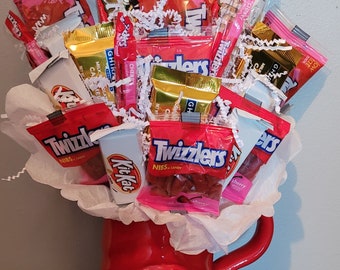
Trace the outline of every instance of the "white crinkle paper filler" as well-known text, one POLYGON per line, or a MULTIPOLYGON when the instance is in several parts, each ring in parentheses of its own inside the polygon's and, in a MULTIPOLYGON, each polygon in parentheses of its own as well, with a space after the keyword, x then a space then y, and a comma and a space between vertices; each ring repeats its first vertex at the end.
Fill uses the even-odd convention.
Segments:
MULTIPOLYGON (((61 195, 68 200, 75 201, 82 210, 91 215, 111 219, 119 220, 126 224, 137 221, 145 221, 150 219, 157 224, 166 224, 171 235, 170 242, 175 249, 187 254, 197 254, 206 249, 213 253, 223 251, 228 253, 228 245, 237 240, 261 215, 270 216, 274 214, 274 204, 280 199, 279 185, 286 179, 286 165, 300 149, 301 145, 298 137, 294 130, 285 139, 269 161, 267 165, 262 167, 255 180, 253 188, 246 199, 247 205, 235 205, 222 207, 220 214, 217 218, 200 214, 189 214, 185 215, 163 212, 140 205, 136 202, 123 207, 118 207, 113 201, 108 188, 103 185, 81 185, 77 184, 80 175, 76 168, 62 168, 41 146, 35 148, 26 164, 27 171, 34 180, 61 190, 61 195)), ((45 93, 27 86, 20 86, 10 90, 6 102, 6 112, 9 117, 7 125, 13 129, 10 135, 14 140, 18 141, 22 135, 17 136, 15 132, 23 132, 23 124, 20 118, 25 118, 25 114, 33 114, 39 112, 49 113, 53 109, 45 93), (24 89, 28 89, 30 98, 20 92, 24 89)), ((32 139, 20 143, 27 149, 31 149, 32 139)))

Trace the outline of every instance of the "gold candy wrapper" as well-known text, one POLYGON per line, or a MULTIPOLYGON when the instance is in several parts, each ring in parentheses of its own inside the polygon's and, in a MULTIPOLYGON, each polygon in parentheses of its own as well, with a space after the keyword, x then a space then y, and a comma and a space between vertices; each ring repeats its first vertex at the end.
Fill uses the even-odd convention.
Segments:
MULTIPOLYGON (((280 89, 287 77, 290 71, 294 69, 301 59, 302 55, 300 52, 293 48, 289 50, 267 50, 263 49, 259 50, 253 49, 249 49, 247 53, 252 56, 252 68, 259 74, 267 75, 270 82, 280 89)), ((257 22, 254 26, 251 33, 253 36, 261 40, 269 42, 280 38, 271 28, 262 22, 257 22)), ((238 66, 236 73, 238 77, 242 72, 244 68, 244 61, 242 61, 238 66)), ((289 46, 288 44, 285 45, 289 46)))
POLYGON ((212 103, 218 94, 221 84, 221 80, 217 78, 194 73, 189 73, 176 70, 161 66, 155 65, 152 71, 151 79, 153 86, 151 97, 151 110, 157 119, 161 119, 178 120, 181 112, 199 112, 201 115, 201 119, 207 118, 211 110, 212 103))
POLYGON ((114 87, 109 84, 115 81, 114 51, 114 28, 113 23, 100 24, 83 28, 79 28, 64 34, 64 38, 65 46, 69 51, 73 58, 83 78, 86 85, 89 89, 93 96, 107 103, 107 105, 111 105, 115 104, 114 87))

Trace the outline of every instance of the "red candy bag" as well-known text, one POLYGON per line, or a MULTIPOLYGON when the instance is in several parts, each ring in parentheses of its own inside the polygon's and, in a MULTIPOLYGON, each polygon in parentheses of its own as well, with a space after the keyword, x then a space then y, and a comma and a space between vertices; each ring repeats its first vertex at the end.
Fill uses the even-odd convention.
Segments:
POLYGON ((250 180, 253 180, 261 166, 266 163, 288 133, 289 133, 291 125, 289 122, 275 114, 265 109, 260 107, 248 100, 231 91, 223 86, 221 86, 219 96, 223 99, 232 101, 231 107, 234 108, 234 107, 242 109, 259 116, 263 119, 269 122, 272 126, 272 128, 266 130, 256 144, 250 153, 246 158, 240 167, 238 172, 246 177, 250 180))
POLYGON ((232 171, 229 165, 232 149, 236 143, 233 132, 230 128, 203 124, 185 123, 174 121, 151 121, 150 125, 151 143, 147 168, 147 181, 150 184, 143 189, 138 198, 140 202, 161 210, 185 211, 190 212, 204 212, 218 215, 219 200, 222 192, 222 182, 232 171))
POLYGON ((94 20, 90 8, 86 0, 13 0, 22 16, 22 17, 31 33, 34 34, 37 30, 43 26, 50 25, 64 18, 70 14, 76 13, 80 15, 85 26, 86 25, 94 25, 94 20))
POLYGON ((240 6, 240 7, 236 9, 232 6, 230 11, 226 12, 226 14, 222 14, 222 22, 215 37, 214 42, 212 53, 213 59, 211 66, 210 71, 211 76, 222 77, 224 71, 227 66, 234 48, 238 39, 240 35, 244 29, 244 25, 251 11, 252 5, 253 7, 254 0, 246 0, 242 1, 238 1, 240 6))
POLYGON ((151 55, 153 58, 153 62, 166 67, 187 72, 199 73, 203 75, 209 75, 210 58, 211 54, 212 38, 211 36, 190 36, 186 37, 174 36, 172 37, 166 37, 148 38, 137 41, 137 52, 139 56, 144 57, 151 55))
POLYGON ((204 174, 208 174, 221 179, 225 178, 228 174, 228 162, 232 147, 236 143, 231 129, 226 127, 203 124, 185 123, 174 121, 150 121, 151 145, 149 153, 148 172, 152 175, 163 176, 167 176, 179 173, 184 174, 195 173, 204 174))
POLYGON ((34 135, 39 142, 54 159, 63 167, 74 167, 81 166, 85 173, 84 178, 90 182, 96 183, 103 178, 107 177, 98 142, 91 142, 90 138, 90 134, 97 130, 118 125, 116 118, 112 114, 108 107, 103 103, 89 105, 81 105, 65 112, 56 117, 27 129, 30 134, 34 135))

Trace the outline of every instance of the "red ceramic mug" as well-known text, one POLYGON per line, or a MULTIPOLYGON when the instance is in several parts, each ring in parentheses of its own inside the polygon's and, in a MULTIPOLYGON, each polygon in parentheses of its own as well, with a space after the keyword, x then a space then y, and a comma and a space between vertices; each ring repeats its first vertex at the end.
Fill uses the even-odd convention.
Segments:
POLYGON ((130 223, 130 225, 125 225, 119 221, 109 220, 105 220, 104 226, 103 243, 103 261, 102 270, 201 270, 219 270, 226 269, 231 270, 240 268, 250 264, 262 256, 268 247, 271 241, 274 227, 273 218, 261 216, 257 223, 256 231, 248 243, 213 262, 213 254, 205 251, 197 255, 187 255, 175 250, 169 243, 169 234, 166 225, 156 225, 151 221, 130 223))

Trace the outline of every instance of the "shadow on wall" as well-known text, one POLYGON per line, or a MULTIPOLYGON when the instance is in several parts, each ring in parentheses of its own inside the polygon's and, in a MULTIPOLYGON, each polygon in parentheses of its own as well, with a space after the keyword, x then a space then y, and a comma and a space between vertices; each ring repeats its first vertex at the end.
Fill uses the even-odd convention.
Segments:
POLYGON ((330 73, 330 70, 326 66, 320 70, 304 85, 288 103, 292 106, 289 113, 295 120, 297 122, 302 118, 304 114, 311 105, 318 95, 325 84, 326 80, 330 73))
MULTIPOLYGON (((301 200, 298 194, 294 190, 297 180, 297 173, 294 165, 291 161, 287 166, 288 179, 279 187, 282 197, 275 205, 274 226, 274 233, 272 241, 268 249, 264 255, 252 264, 241 269, 248 270, 261 269, 290 270, 291 260, 291 247, 293 243, 303 239, 304 237, 304 229, 298 213, 301 207, 301 200)), ((229 252, 242 246, 251 238, 254 233, 257 225, 255 224, 235 242, 229 246, 229 252)), ((223 254, 215 254, 215 259, 221 256, 223 254)))
POLYGON ((294 190, 297 180, 297 176, 296 169, 293 163, 289 163, 287 166, 288 177, 285 183, 279 189, 282 195, 281 199, 279 201, 275 206, 274 225, 275 223, 273 239, 267 251, 260 259, 244 269, 266 269, 285 270, 290 269, 291 261, 291 248, 292 244, 304 238, 304 231, 302 223, 298 215, 298 213, 301 207, 301 200, 298 194, 294 190))

